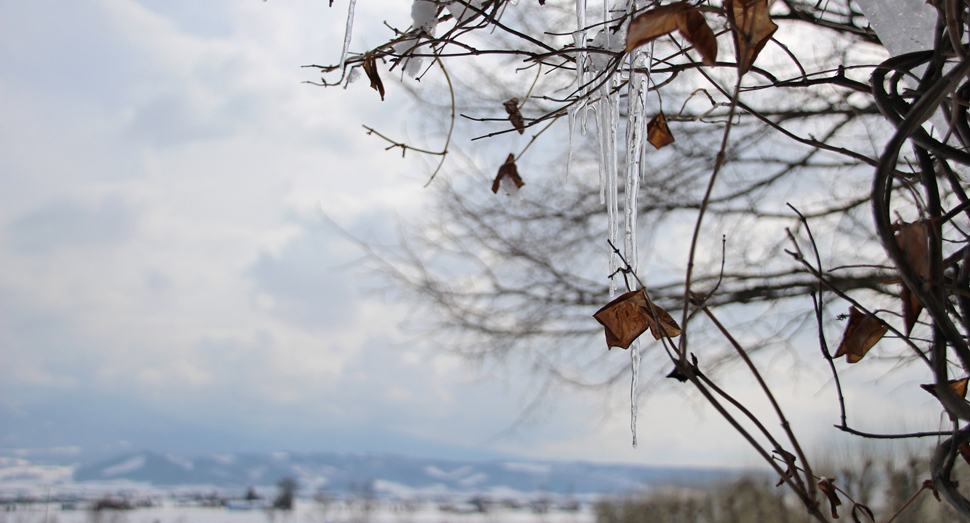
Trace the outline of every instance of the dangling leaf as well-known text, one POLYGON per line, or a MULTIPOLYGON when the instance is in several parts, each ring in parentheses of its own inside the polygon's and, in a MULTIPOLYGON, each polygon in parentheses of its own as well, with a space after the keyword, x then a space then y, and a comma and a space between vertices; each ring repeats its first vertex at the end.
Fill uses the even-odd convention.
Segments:
POLYGON ((616 346, 627 350, 631 343, 644 332, 649 329, 657 341, 663 336, 676 337, 681 333, 680 327, 666 311, 648 300, 643 289, 635 291, 630 291, 618 297, 596 312, 593 316, 605 329, 608 349, 616 346), (654 312, 660 322, 654 321, 654 312))
POLYGON ((691 5, 684 2, 680 2, 652 9, 637 16, 632 20, 629 26, 626 41, 626 51, 628 52, 657 38, 678 30, 685 39, 689 41, 702 57, 703 62, 707 65, 712 65, 716 64, 717 48, 716 38, 702 14, 691 5))
POLYGON ((772 452, 779 455, 786 464, 787 468, 782 478, 776 483, 775 487, 781 486, 787 478, 793 477, 792 469, 796 467, 794 464, 797 459, 795 455, 787 451, 781 449, 777 449, 772 452))
POLYGON ((661 112, 650 121, 647 126, 647 139, 650 144, 659 149, 674 142, 675 140, 667 125, 664 114, 661 112))
POLYGON ((367 53, 364 58, 362 65, 365 72, 371 83, 371 87, 379 92, 382 101, 384 100, 385 90, 376 66, 376 56, 372 53, 367 53))
POLYGON ((506 111, 513 126, 520 134, 524 134, 524 120, 519 109, 519 98, 514 97, 503 103, 506 111))
POLYGON ((492 192, 497 194, 500 187, 505 186, 512 196, 510 189, 513 184, 516 191, 526 184, 519 175, 515 163, 515 158, 513 154, 509 154, 507 160, 500 168, 492 186, 492 192))
POLYGON ((718 50, 715 34, 708 25, 705 18, 699 11, 693 9, 684 12, 684 25, 680 30, 681 34, 692 44, 694 48, 702 57, 702 61, 705 65, 712 66, 716 64, 716 59, 718 50))
MULTIPOLYGON (((928 277, 929 267, 927 224, 923 221, 912 223, 904 223, 899 225, 895 235, 896 242, 904 254, 906 261, 917 275, 924 279, 928 277)), ((915 325, 923 306, 909 288, 904 284, 900 294, 902 305, 903 316, 907 337, 911 334, 912 329, 915 325)))
POLYGON ((864 313, 851 306, 848 323, 845 330, 842 341, 834 357, 840 357, 845 355, 847 363, 855 363, 861 360, 866 354, 885 334, 888 330, 888 326, 881 323, 873 316, 864 313))
POLYGON ((831 514, 833 518, 838 519, 839 517, 836 507, 842 504, 838 496, 836 488, 834 484, 834 478, 824 478, 818 482, 818 487, 827 497, 830 503, 831 514))
POLYGON ((757 57, 778 27, 771 19, 769 13, 769 0, 725 0, 725 8, 733 30, 739 74, 743 75, 749 71, 757 57))
POLYGON ((604 327, 608 349, 615 347, 619 347, 623 349, 628 349, 631 343, 648 329, 642 308, 634 301, 634 297, 643 291, 630 291, 618 297, 596 312, 593 316, 604 327))
POLYGON ((648 325, 655 340, 659 340, 663 337, 675 337, 680 335, 682 331, 679 326, 670 314, 665 310, 645 298, 642 288, 640 298, 645 302, 641 304, 648 325), (653 318, 655 312, 658 322, 653 318))
MULTIPOLYGON (((970 383, 970 378, 964 378, 962 379, 956 379, 947 381, 949 386, 954 393, 963 398, 966 398, 968 390, 968 383, 970 383)), ((937 397, 936 386, 935 384, 922 384, 919 386, 935 397, 937 397)))

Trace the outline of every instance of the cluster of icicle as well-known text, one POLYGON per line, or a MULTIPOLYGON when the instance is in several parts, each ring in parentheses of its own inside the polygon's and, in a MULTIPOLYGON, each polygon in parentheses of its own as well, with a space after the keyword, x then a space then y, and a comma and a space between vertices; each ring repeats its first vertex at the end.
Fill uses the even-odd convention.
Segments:
MULTIPOLYGON (((623 211, 623 255, 635 273, 638 267, 636 228, 642 146, 646 139, 648 118, 644 115, 651 57, 639 47, 624 57, 627 67, 618 67, 605 79, 601 76, 595 80, 610 64, 605 53, 585 53, 586 48, 602 48, 615 52, 624 50, 624 32, 611 33, 607 21, 611 19, 610 0, 603 0, 603 28, 588 42, 586 0, 576 0, 577 29, 573 35, 575 46, 578 50, 576 57, 576 83, 579 102, 570 107, 568 114, 569 144, 566 175, 568 180, 572 150, 572 139, 578 123, 582 135, 586 133, 588 113, 592 112, 595 118, 599 151, 598 166, 601 203, 606 205, 608 218, 607 237, 613 245, 617 245, 619 206, 617 143, 620 93, 618 87, 625 78, 629 80, 627 85, 626 166, 623 211), (645 70, 646 74, 635 72, 645 70)), ((634 446, 638 446, 636 433, 638 372, 640 359, 639 345, 636 341, 630 346, 631 362, 631 428, 634 446)), ((623 278, 623 274, 616 274, 620 261, 610 248, 609 272, 616 275, 610 281, 610 296, 615 295, 617 278, 623 278)), ((630 14, 636 9, 634 0, 628 0, 626 8, 630 14)), ((652 43, 649 48, 652 55, 652 43)))
MULTIPOLYGON (((620 104, 619 85, 628 78, 627 90, 626 157, 623 254, 635 273, 638 267, 636 231, 642 145, 645 141, 647 121, 645 110, 652 44, 648 55, 640 47, 625 56, 627 68, 620 67, 598 86, 589 83, 610 66, 609 55, 602 53, 586 53, 584 49, 599 48, 617 52, 625 48, 624 32, 611 33, 608 21, 611 17, 610 0, 603 0, 602 29, 588 42, 586 0, 576 0, 577 29, 573 35, 576 50, 576 81, 578 101, 568 109, 569 143, 566 176, 568 181, 572 151, 572 140, 578 123, 581 134, 586 135, 589 112, 594 114, 599 150, 600 201, 607 206, 608 224, 607 238, 617 246, 619 205, 617 137, 620 104), (647 70, 646 74, 634 71, 647 70)), ((426 0, 414 0, 412 7, 413 26, 433 35, 437 21, 437 3, 426 0)), ((640 357, 639 344, 635 341, 630 347, 632 376, 631 383, 631 430, 636 448, 637 388, 640 357)), ((475 15, 465 4, 481 9, 484 0, 470 0, 465 3, 453 2, 445 6, 457 20, 462 21, 475 15)), ((351 40, 356 0, 350 0, 340 65, 343 70, 351 40)), ((404 55, 420 45, 418 39, 408 39, 395 45, 395 52, 404 55)), ((415 77, 422 66, 420 57, 408 57, 403 70, 415 77)), ((609 272, 615 274, 620 261, 611 248, 609 256, 609 272)), ((616 279, 625 277, 621 273, 610 280, 610 297, 614 295, 617 287, 616 279)), ((635 0, 627 0, 627 13, 635 11, 635 0)))

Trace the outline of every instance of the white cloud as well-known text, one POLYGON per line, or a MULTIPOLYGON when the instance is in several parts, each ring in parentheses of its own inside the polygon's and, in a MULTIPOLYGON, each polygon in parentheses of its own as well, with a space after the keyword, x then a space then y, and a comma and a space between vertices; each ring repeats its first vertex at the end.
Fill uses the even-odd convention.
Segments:
MULTIPOLYGON (((363 82, 327 90, 300 83, 315 76, 299 65, 337 61, 345 11, 321 2, 181 2, 106 0, 98 3, 8 2, 0 6, 0 90, 0 169, 4 190, 0 192, 0 379, 0 446, 73 445, 69 437, 88 430, 87 445, 104 432, 123 440, 158 433, 159 440, 197 441, 194 431, 241 444, 326 446, 326 435, 339 434, 346 450, 402 440, 489 447, 544 458, 666 463, 737 464, 751 454, 708 409, 695 409, 696 399, 666 390, 643 398, 640 413, 640 450, 631 449, 624 387, 603 405, 593 397, 557 390, 559 408, 547 407, 531 424, 493 441, 529 403, 528 369, 510 372, 516 386, 476 381, 461 360, 446 354, 430 353, 395 327, 410 309, 361 292, 358 273, 341 269, 361 253, 321 218, 321 211, 343 227, 365 235, 393 235, 393 216, 420 212, 426 173, 359 127, 363 122, 404 138, 409 121, 404 93, 389 79, 386 103, 363 82)), ((822 421, 806 430, 821 435, 831 425, 833 406, 824 374, 788 386, 787 404, 822 421)), ((360 48, 381 30, 381 20, 411 20, 407 2, 384 0, 358 4, 360 48)), ((883 395, 877 387, 855 399, 885 413, 904 395, 883 395)), ((743 383, 739 398, 755 397, 758 391, 743 383)), ((860 382, 879 377, 859 370, 860 382)))

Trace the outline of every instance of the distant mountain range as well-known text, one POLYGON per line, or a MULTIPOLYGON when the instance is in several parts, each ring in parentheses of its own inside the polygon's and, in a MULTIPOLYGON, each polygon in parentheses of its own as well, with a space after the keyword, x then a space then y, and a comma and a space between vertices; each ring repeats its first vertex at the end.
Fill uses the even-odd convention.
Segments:
POLYGON ((371 487, 377 494, 444 494, 464 492, 491 493, 510 492, 531 493, 544 491, 553 494, 591 494, 629 491, 642 486, 708 484, 737 476, 742 472, 734 470, 612 465, 577 462, 515 461, 463 461, 415 458, 385 454, 287 453, 232 453, 190 458, 147 451, 127 454, 76 468, 72 476, 73 482, 104 482, 123 480, 160 486, 211 486, 223 489, 273 486, 283 478, 294 478, 305 493, 323 489, 336 494, 371 487))

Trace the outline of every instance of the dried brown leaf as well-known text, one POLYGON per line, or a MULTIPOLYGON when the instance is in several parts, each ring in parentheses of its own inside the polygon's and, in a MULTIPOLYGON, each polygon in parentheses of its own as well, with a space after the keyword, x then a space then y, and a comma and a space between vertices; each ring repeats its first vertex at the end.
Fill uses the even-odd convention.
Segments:
POLYGON ((643 290, 628 292, 618 297, 596 312, 593 316, 604 327, 608 350, 614 346, 627 349, 634 340, 647 330, 648 326, 642 308, 632 299, 643 290))
POLYGON ((670 337, 677 337, 681 332, 680 327, 668 312, 652 303, 647 297, 643 289, 635 292, 631 300, 641 308, 647 325, 655 339, 658 340, 665 336, 670 337), (655 314, 659 324, 654 319, 655 314))
MULTIPOLYGON (((929 267, 927 223, 923 221, 911 223, 903 223, 898 226, 895 236, 896 241, 903 253, 906 261, 916 274, 924 279, 928 277, 929 267)), ((909 336, 922 310, 922 305, 909 288, 904 284, 900 294, 902 305, 903 317, 907 336, 909 336)))
POLYGON ((835 355, 836 358, 845 355, 847 363, 858 363, 866 354, 885 334, 888 330, 888 326, 881 323, 873 316, 857 310, 854 306, 850 306, 849 321, 844 332, 842 341, 835 355))
MULTIPOLYGON (((949 386, 954 393, 965 399, 968 391, 968 383, 970 383, 970 378, 964 378, 962 379, 956 379, 947 381, 949 386)), ((936 384, 922 384, 919 386, 935 397, 937 396, 936 389, 937 391, 936 384)), ((967 450, 970 450, 969 446, 967 450)))
POLYGON ((781 486, 787 478, 793 477, 792 469, 796 467, 794 464, 797 459, 795 455, 782 449, 777 449, 772 452, 778 454, 786 464, 787 468, 782 478, 776 483, 775 487, 781 486))
POLYGON ((495 179, 492 185, 492 192, 497 193, 502 184, 503 179, 507 178, 514 183, 516 189, 518 189, 525 185, 524 181, 522 180, 517 171, 514 154, 509 154, 505 163, 501 166, 495 179))
POLYGON ((667 125, 664 114, 661 112, 650 121, 647 126, 647 139, 650 144, 659 149, 674 142, 675 140, 667 125))
POLYGON ((827 497, 830 503, 831 513, 832 517, 838 519, 839 517, 836 507, 841 505, 842 503, 838 496, 836 488, 834 484, 834 478, 824 478, 818 482, 818 487, 827 497))
POLYGON ((674 337, 681 333, 681 329, 667 311, 649 301, 646 297, 644 289, 630 291, 618 297, 596 312, 593 316, 605 329, 608 349, 616 346, 627 350, 630 344, 645 331, 649 329, 657 341, 663 336, 674 337), (659 323, 653 319, 655 313, 659 323))
POLYGON ((691 5, 685 2, 678 2, 649 10, 635 17, 629 25, 626 41, 626 51, 628 52, 657 38, 678 30, 685 39, 689 41, 700 54, 705 65, 715 65, 717 53, 716 38, 702 14, 691 5))
POLYGON ((715 66, 718 49, 715 35, 700 12, 694 9, 684 12, 683 21, 683 25, 680 29, 681 34, 693 45, 695 50, 701 55, 704 64, 710 66, 715 66))
POLYGON ((504 102, 503 104, 511 122, 516 130, 522 135, 524 132, 524 120, 519 109, 519 98, 514 97, 509 100, 504 102))
POLYGON ((382 101, 384 100, 385 90, 376 66, 376 56, 372 53, 367 53, 364 58, 362 66, 367 76, 371 82, 371 87, 379 92, 382 101))
POLYGON ((626 51, 628 52, 657 38, 679 29, 682 23, 683 12, 694 8, 688 4, 682 2, 662 6, 645 12, 635 17, 631 22, 629 26, 626 41, 626 51))
POLYGON ((769 0, 725 0, 725 6, 733 31, 738 67, 741 75, 748 72, 759 54, 778 27, 771 19, 769 13, 769 0))

